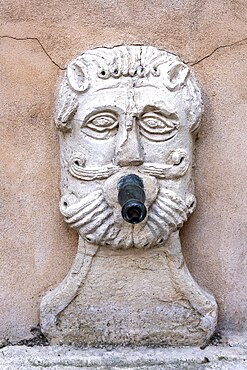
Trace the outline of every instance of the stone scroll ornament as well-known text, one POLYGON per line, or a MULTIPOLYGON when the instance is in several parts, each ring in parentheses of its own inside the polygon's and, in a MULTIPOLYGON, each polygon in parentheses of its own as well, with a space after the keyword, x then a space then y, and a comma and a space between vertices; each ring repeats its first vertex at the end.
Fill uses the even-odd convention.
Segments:
POLYGON ((62 282, 43 297, 40 310, 42 330, 52 344, 92 345, 201 345, 207 342, 215 330, 217 318, 217 305, 214 298, 199 287, 188 271, 181 250, 179 230, 196 207, 192 176, 192 164, 195 135, 198 129, 203 107, 200 90, 197 81, 189 69, 177 56, 150 46, 118 46, 111 48, 98 48, 85 52, 69 64, 62 82, 57 103, 55 120, 60 136, 61 160, 61 193, 60 210, 66 223, 79 234, 78 250, 72 267, 62 282))

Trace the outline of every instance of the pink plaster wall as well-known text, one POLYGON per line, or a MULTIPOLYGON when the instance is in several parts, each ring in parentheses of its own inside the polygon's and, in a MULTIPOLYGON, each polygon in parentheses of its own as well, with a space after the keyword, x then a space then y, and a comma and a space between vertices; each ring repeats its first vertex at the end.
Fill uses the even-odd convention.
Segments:
POLYGON ((75 233, 68 230, 58 211, 59 191, 59 152, 57 134, 52 120, 56 89, 61 73, 67 62, 84 50, 94 47, 136 43, 150 44, 177 54, 194 69, 203 90, 205 105, 205 111, 196 151, 195 179, 198 202, 197 210, 182 230, 182 239, 185 258, 192 273, 200 285, 215 295, 220 307, 219 329, 238 332, 247 329, 247 255, 246 251, 247 233, 247 195, 246 186, 247 128, 246 124, 247 94, 246 60, 247 56, 247 6, 244 0, 235 1, 161 0, 110 1, 52 0, 29 2, 24 0, 14 1, 4 0, 0 6, 0 102, 1 137, 0 154, 0 314, 0 339, 5 338, 16 341, 30 336, 30 328, 37 325, 39 304, 42 294, 62 279, 68 270, 75 254, 77 241, 75 233))

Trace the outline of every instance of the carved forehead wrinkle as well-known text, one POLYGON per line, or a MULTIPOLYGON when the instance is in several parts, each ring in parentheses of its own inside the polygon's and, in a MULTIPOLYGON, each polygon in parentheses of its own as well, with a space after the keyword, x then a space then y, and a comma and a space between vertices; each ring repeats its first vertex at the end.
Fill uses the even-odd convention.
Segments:
POLYGON ((153 107, 160 110, 165 112, 167 114, 177 113, 177 106, 176 97, 173 93, 169 92, 163 88, 163 89, 153 86, 145 85, 141 87, 134 88, 134 98, 136 105, 140 110, 144 110, 144 109, 149 107, 153 107))
POLYGON ((111 110, 115 111, 120 114, 125 113, 129 105, 129 91, 128 87, 121 88, 105 90, 103 95, 101 89, 97 89, 94 91, 90 91, 84 94, 79 97, 79 106, 75 117, 80 117, 81 119, 92 112, 96 112, 100 110, 111 110))
MULTIPOLYGON (((103 81, 100 87, 96 86, 92 86, 92 89, 79 96, 79 103, 81 107, 86 104, 92 105, 95 107, 100 107, 106 104, 110 106, 116 99, 116 107, 121 105, 125 107, 128 103, 128 110, 132 112, 139 113, 147 107, 153 107, 162 111, 162 110, 167 114, 177 113, 176 106, 176 96, 165 88, 159 86, 155 86, 146 79, 132 78, 122 77, 118 83, 114 78, 103 81), (142 80, 142 84, 138 85, 139 80, 142 80), (103 94, 97 94, 99 93, 103 91, 103 94)), ((162 84, 162 79, 160 79, 160 84, 162 84)))
POLYGON ((117 89, 117 91, 125 89, 128 90, 132 88, 133 86, 133 82, 131 77, 122 77, 118 79, 110 78, 106 80, 100 81, 96 80, 93 84, 90 90, 84 94, 87 94, 99 91, 105 91, 115 89, 117 89))

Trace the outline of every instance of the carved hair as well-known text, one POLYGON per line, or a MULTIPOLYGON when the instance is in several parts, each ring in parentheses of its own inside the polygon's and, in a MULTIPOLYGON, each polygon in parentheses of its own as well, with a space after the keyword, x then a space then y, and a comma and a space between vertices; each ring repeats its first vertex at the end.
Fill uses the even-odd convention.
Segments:
POLYGON ((163 82, 165 87, 172 92, 181 91, 184 101, 190 127, 193 133, 199 125, 203 107, 199 85, 187 66, 176 56, 165 51, 149 46, 117 46, 113 48, 98 48, 90 50, 79 56, 68 65, 65 76, 60 89, 55 116, 55 120, 57 128, 63 131, 68 131, 71 129, 70 120, 76 112, 78 107, 78 96, 86 92, 94 85, 94 81, 120 77, 147 78, 150 76, 163 78, 163 82))

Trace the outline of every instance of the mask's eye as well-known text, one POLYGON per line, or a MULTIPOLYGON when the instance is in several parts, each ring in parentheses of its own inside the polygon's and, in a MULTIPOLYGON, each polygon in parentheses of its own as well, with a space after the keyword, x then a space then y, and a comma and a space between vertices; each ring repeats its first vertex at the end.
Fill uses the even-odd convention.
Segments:
POLYGON ((118 124, 118 120, 116 115, 114 113, 110 112, 103 112, 95 114, 93 116, 89 117, 85 123, 83 125, 81 129, 84 133, 91 137, 98 139, 106 139, 115 135, 117 131, 118 124))
POLYGON ((145 137, 151 140, 156 141, 164 141, 170 139, 177 134, 178 127, 178 123, 177 119, 174 114, 170 117, 166 117, 159 113, 150 112, 148 113, 144 113, 141 117, 139 121, 140 129, 141 134, 145 137))

